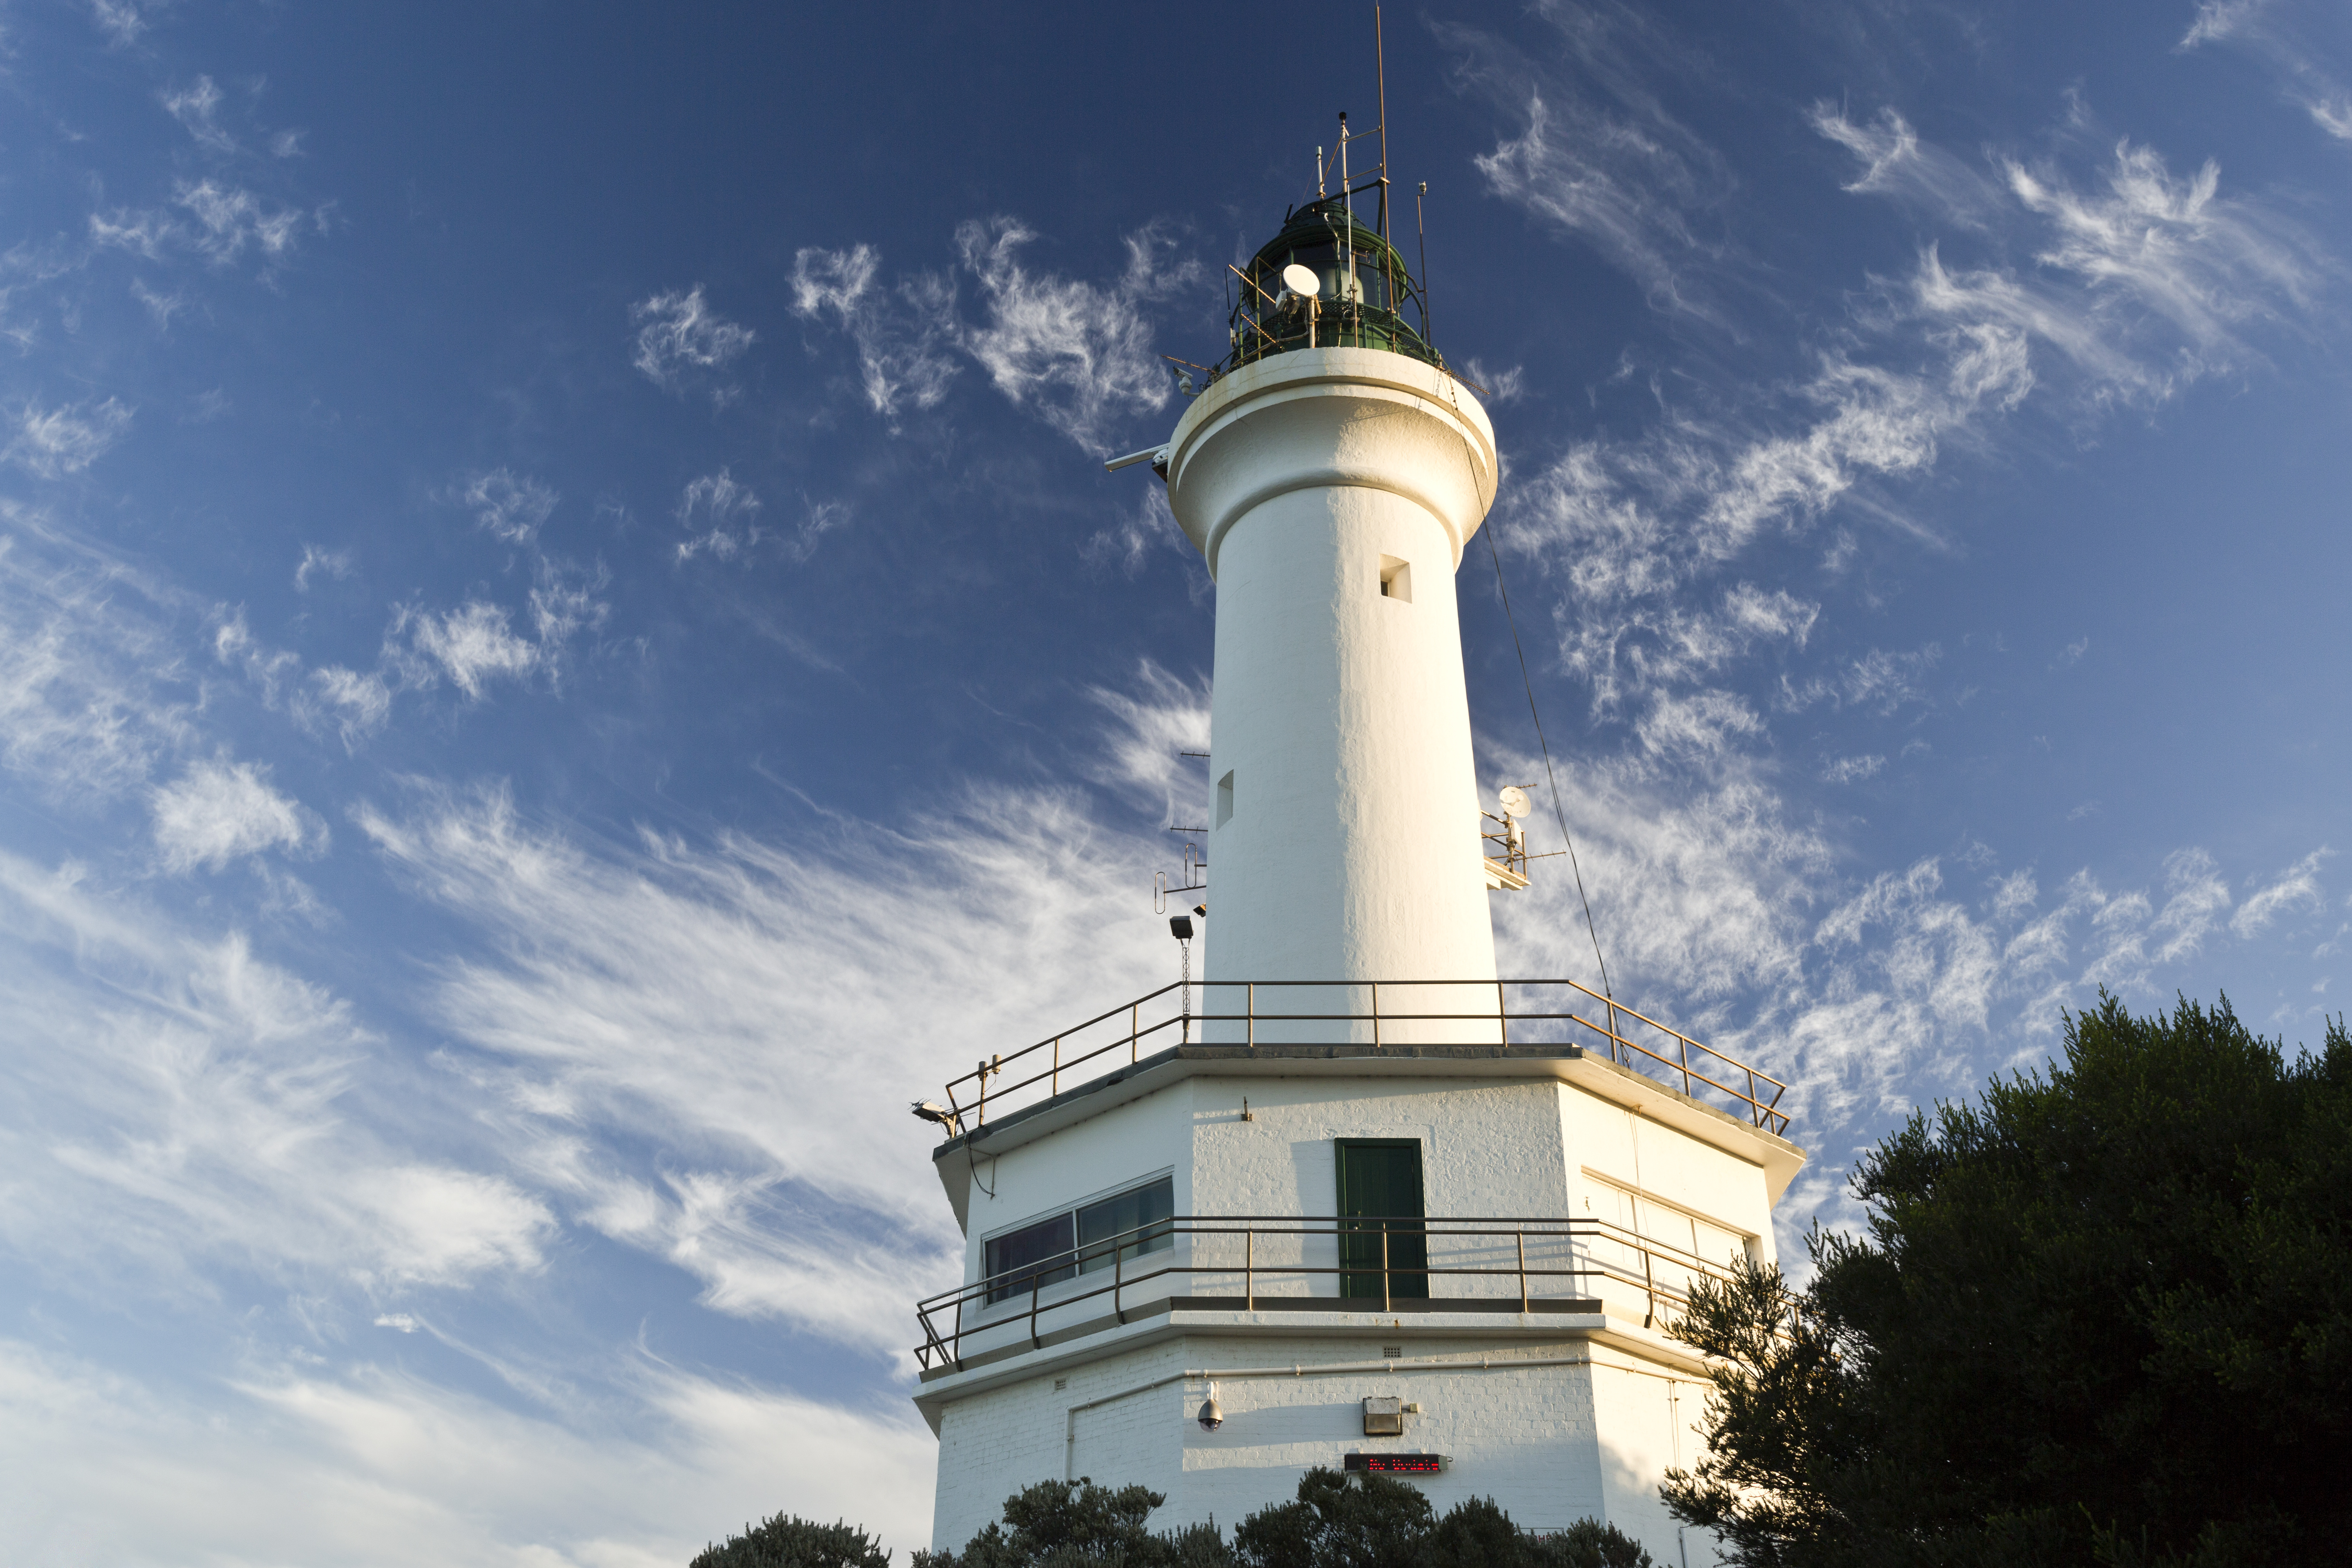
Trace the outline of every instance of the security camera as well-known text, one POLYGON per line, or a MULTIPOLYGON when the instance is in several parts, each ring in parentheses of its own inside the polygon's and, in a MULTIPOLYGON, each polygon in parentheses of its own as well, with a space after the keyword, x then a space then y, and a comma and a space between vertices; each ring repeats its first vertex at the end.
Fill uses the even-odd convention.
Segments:
POLYGON ((1213 1394, 1199 1409, 1197 1419, 1203 1431, 1214 1432, 1223 1425, 1223 1412, 1213 1394))

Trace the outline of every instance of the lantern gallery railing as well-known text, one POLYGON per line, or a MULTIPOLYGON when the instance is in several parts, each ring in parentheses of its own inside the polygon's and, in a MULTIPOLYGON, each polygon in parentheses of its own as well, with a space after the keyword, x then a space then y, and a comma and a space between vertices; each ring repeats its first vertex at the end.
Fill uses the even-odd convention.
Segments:
POLYGON ((1402 1312, 1639 1312, 1645 1326, 1664 1325, 1683 1310, 1696 1279, 1731 1278, 1733 1258, 1708 1258, 1599 1218, 1462 1219, 1411 1217, 1180 1216, 1157 1220, 923 1300, 917 1307, 923 1340, 914 1350, 923 1369, 998 1360, 1170 1310, 1402 1312))
POLYGON ((963 1132, 985 1124, 988 1116, 1051 1096, 1165 1048, 1181 1045, 1354 1047, 1372 1055, 1426 1047, 1581 1047, 1702 1100, 1712 1100, 1775 1135, 1784 1131, 1790 1119, 1777 1110, 1786 1084, 1571 980, 1334 982, 1217 981, 1189 987, 1172 984, 1019 1050, 985 1058, 946 1087, 951 1128, 963 1132))

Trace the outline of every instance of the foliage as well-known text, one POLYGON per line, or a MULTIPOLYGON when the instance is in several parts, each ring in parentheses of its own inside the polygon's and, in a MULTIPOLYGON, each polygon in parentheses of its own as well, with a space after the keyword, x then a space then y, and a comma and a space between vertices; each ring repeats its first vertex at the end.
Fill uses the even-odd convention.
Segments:
POLYGON ((841 1523, 828 1526, 780 1513, 721 1545, 709 1547, 693 1560, 688 1568, 888 1568, 890 1553, 860 1531, 841 1523))
POLYGON ((1198 1525, 1160 1536, 1147 1532, 1144 1519, 1166 1499, 1138 1485, 1114 1490, 1088 1482, 1039 1482, 1006 1501, 1003 1521, 977 1533, 961 1552, 914 1552, 912 1568, 1654 1568, 1647 1552, 1614 1528, 1588 1520, 1557 1537, 1538 1541, 1522 1534, 1491 1499, 1465 1500, 1440 1520, 1417 1489, 1386 1476, 1347 1474, 1318 1467, 1301 1479, 1295 1501, 1262 1509, 1240 1522, 1229 1547, 1213 1526, 1198 1525))
POLYGON ((1767 1269, 1696 1293, 1676 1333, 1724 1360, 1706 1416, 1711 1456, 1664 1489, 1678 1518, 1719 1531, 1734 1563, 1757 1568, 2105 1563, 2118 1568, 2221 1568, 2318 1559, 2352 1534, 2352 1495, 2340 1481, 2352 1431, 2352 1043, 2338 1019, 2319 1053, 2296 1057, 2249 1033, 2223 1002, 2140 1020, 2107 997, 2067 1022, 2062 1061, 1988 1087, 1979 1100, 1919 1115, 1858 1163, 1853 1186, 1870 1209, 1866 1237, 1812 1235, 1813 1281, 1801 1292, 1767 1269))

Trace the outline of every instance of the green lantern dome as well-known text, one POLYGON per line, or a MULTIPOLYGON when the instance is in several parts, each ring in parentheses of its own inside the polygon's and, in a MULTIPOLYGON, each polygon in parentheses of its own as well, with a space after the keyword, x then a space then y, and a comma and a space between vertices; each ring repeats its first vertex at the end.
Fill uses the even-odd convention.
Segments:
POLYGON ((1353 217, 1347 196, 1335 195, 1290 210, 1276 236, 1260 249, 1240 278, 1240 298, 1231 315, 1230 353, 1218 370, 1234 369, 1275 353, 1316 347, 1362 347, 1398 353, 1442 367, 1443 358, 1425 340, 1426 303, 1397 251, 1376 229, 1353 217), (1286 270, 1299 266, 1314 274, 1318 287, 1311 299, 1291 289, 1285 282, 1286 270), (1408 309, 1421 328, 1408 322, 1408 309))

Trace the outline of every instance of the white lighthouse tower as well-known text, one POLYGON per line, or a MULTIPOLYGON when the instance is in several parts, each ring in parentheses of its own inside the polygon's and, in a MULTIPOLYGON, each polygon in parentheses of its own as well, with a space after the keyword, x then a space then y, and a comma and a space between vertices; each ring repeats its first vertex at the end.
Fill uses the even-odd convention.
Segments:
POLYGON ((1697 1458, 1705 1364, 1664 1331, 1693 1278, 1774 1254, 1769 1213, 1804 1157, 1785 1137, 1777 1082, 1568 979, 1498 979, 1487 900, 1526 883, 1525 858, 1488 853, 1466 704, 1454 574, 1496 492, 1496 440, 1480 404, 1415 329, 1415 287, 1382 229, 1353 216, 1355 195, 1386 196, 1378 178, 1294 211, 1242 276, 1231 351, 1150 460, 1217 584, 1210 812, 1210 971, 1197 994, 1171 986, 989 1056, 949 1088, 936 1167, 967 1238, 963 1283, 920 1304, 919 1405, 941 1439, 933 1546, 958 1549, 1019 1489, 1045 1478, 1147 1484, 1169 1498, 1154 1528, 1243 1516, 1289 1497, 1313 1465, 1407 1475, 1439 1509, 1483 1494, 1537 1531, 1598 1517, 1643 1540, 1663 1564, 1711 1563, 1711 1542, 1679 1532, 1656 1497, 1663 1470, 1697 1458))

